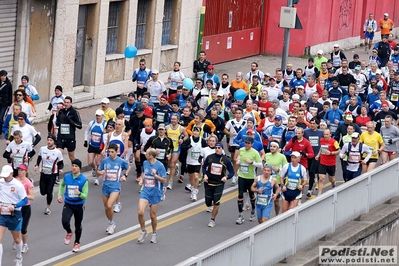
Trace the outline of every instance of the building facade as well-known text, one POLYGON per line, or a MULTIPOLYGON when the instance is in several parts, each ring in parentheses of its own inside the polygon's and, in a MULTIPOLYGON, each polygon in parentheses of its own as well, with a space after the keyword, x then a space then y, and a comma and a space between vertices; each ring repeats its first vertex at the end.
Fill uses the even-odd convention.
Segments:
POLYGON ((30 76, 30 83, 36 87, 41 98, 37 105, 38 117, 42 116, 56 85, 62 85, 65 95, 72 96, 75 102, 114 96, 133 91, 135 87, 131 77, 133 72, 139 65, 139 60, 145 58, 148 68, 159 69, 161 80, 166 81, 168 72, 172 70, 174 61, 182 62, 181 70, 189 76, 192 72, 192 63, 196 56, 201 0, 64 0, 2 0, 0 4, 0 33, 3 37, 0 41, 0 56, 1 68, 7 70, 15 88, 19 85, 21 75, 30 76), (124 49, 131 44, 138 48, 138 55, 132 59, 125 58, 124 49))

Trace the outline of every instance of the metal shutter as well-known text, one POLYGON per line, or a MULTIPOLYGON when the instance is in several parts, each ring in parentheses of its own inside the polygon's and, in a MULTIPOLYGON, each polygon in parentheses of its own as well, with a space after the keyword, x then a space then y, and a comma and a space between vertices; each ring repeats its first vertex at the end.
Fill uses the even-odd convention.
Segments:
POLYGON ((2 0, 0 3, 0 69, 4 69, 8 72, 8 76, 11 80, 12 78, 14 63, 14 55, 16 34, 17 16, 17 0, 2 0))

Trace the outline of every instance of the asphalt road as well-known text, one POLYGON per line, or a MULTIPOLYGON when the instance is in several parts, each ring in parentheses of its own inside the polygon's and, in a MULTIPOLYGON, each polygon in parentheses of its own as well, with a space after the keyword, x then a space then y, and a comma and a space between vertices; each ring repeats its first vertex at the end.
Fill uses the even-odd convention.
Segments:
MULTIPOLYGON (((159 219, 158 228, 158 244, 150 244, 150 234, 143 244, 137 244, 137 238, 140 233, 137 218, 138 186, 131 174, 127 182, 123 183, 121 196, 123 208, 121 213, 115 214, 116 230, 114 235, 108 236, 105 232, 107 221, 104 212, 101 195, 101 186, 94 186, 91 172, 84 173, 90 180, 89 197, 86 203, 86 208, 83 224, 83 232, 81 242, 81 252, 77 254, 72 253, 72 243, 68 246, 64 245, 65 232, 61 224, 62 205, 54 201, 52 205, 52 215, 44 215, 45 199, 35 190, 35 199, 32 203, 32 215, 29 230, 29 252, 24 255, 24 265, 91 265, 95 266, 104 265, 173 265, 199 253, 209 248, 257 225, 257 222, 249 222, 249 211, 245 212, 245 222, 241 225, 236 225, 235 221, 238 215, 236 200, 237 194, 237 186, 232 187, 229 180, 225 188, 225 193, 219 214, 216 220, 216 228, 207 228, 210 217, 210 213, 205 212, 206 208, 203 200, 204 192, 201 186, 198 201, 194 203, 190 201, 189 194, 184 189, 184 184, 175 184, 173 190, 167 192, 165 201, 160 204, 158 214, 159 219)), ((3 239, 3 265, 12 265, 16 253, 12 248, 12 237, 7 231, 3 239)), ((339 169, 337 175, 338 185, 343 182, 339 169)), ((148 222, 147 232, 151 233, 151 229, 148 222)), ((57 194, 58 186, 56 186, 53 194, 57 194)), ((306 204, 307 199, 305 195, 302 201, 306 204)), ((145 219, 149 220, 149 215, 147 211, 145 219)), ((332 187, 327 183, 327 190, 332 187)))

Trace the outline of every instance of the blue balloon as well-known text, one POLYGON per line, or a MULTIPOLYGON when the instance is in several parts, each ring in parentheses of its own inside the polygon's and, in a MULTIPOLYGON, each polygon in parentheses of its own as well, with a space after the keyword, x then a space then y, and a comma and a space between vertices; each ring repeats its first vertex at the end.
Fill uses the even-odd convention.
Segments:
POLYGON ((190 78, 185 78, 183 81, 183 85, 186 89, 191 90, 193 89, 194 85, 193 80, 190 78))
POLYGON ((134 46, 127 46, 125 49, 124 54, 126 58, 132 58, 136 56, 137 54, 137 48, 134 46))
POLYGON ((234 98, 237 100, 244 100, 247 95, 245 91, 246 90, 241 89, 237 90, 234 94, 234 98))

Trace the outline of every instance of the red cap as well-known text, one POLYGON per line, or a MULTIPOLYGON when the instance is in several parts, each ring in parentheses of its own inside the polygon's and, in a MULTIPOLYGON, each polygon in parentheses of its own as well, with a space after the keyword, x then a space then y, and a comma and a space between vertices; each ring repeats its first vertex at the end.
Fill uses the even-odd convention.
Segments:
POLYGON ((247 130, 247 133, 254 133, 254 130, 251 128, 247 130))
POLYGON ((381 102, 382 107, 384 105, 390 106, 388 105, 390 104, 386 101, 385 101, 381 102))
POLYGON ((159 98, 163 99, 168 100, 168 97, 165 95, 163 95, 159 98))
POLYGON ((28 170, 28 168, 25 164, 21 164, 17 167, 20 169, 22 169, 26 171, 28 170))
POLYGON ((208 67, 206 68, 210 69, 214 69, 214 66, 212 65, 208 65, 208 67))

